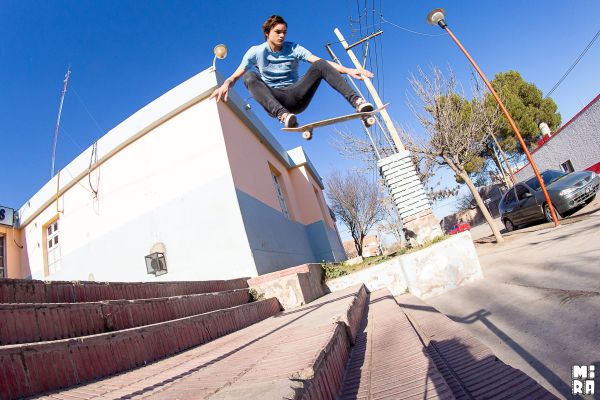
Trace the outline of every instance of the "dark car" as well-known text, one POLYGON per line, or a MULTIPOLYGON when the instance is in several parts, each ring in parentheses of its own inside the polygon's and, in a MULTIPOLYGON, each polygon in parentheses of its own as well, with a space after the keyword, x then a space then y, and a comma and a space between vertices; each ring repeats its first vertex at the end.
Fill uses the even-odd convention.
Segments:
MULTIPOLYGON (((600 179, 593 171, 582 171, 570 173, 553 170, 546 170, 541 174, 553 206, 559 217, 566 216, 572 211, 583 205, 590 203, 594 198, 599 189, 600 179)), ((552 221, 551 213, 537 179, 533 177, 525 181, 518 183, 504 194, 498 206, 502 221, 508 231, 512 231, 520 225, 542 219, 552 221)))

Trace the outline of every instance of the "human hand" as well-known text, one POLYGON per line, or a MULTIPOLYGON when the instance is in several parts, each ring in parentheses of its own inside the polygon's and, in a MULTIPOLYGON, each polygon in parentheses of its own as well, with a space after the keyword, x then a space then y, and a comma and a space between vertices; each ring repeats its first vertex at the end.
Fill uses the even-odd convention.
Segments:
POLYGON ((363 79, 363 77, 371 78, 375 75, 373 73, 365 69, 359 68, 361 69, 352 69, 348 71, 348 74, 352 77, 356 79, 361 80, 363 79))
POLYGON ((228 98, 228 93, 230 85, 228 82, 224 82, 219 88, 215 89, 211 95, 210 94, 209 100, 215 98, 217 103, 222 99, 223 99, 223 101, 227 102, 228 98))

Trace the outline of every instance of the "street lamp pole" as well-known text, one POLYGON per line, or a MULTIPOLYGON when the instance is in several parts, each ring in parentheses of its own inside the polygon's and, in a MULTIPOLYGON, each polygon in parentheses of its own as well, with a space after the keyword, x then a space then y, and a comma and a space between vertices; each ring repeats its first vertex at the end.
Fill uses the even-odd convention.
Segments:
POLYGON ((480 76, 500 107, 503 113, 507 118, 519 141, 534 172, 542 190, 546 201, 550 210, 555 226, 559 225, 557 217, 544 183, 532 157, 517 127, 500 98, 477 64, 446 24, 445 19, 444 10, 438 8, 430 12, 427 17, 427 22, 432 25, 437 25, 444 29, 454 41, 472 64, 480 76))

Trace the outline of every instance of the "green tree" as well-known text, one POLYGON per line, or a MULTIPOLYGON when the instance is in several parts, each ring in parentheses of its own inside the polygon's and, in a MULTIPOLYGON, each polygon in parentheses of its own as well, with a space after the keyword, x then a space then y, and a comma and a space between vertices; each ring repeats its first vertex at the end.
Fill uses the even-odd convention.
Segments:
MULTIPOLYGON (((559 127, 561 123, 561 115, 557 111, 557 104, 550 98, 544 98, 542 91, 532 83, 525 81, 517 71, 512 70, 497 74, 491 82, 492 85, 499 95, 517 126, 529 149, 535 144, 540 135, 539 123, 546 122, 552 131, 559 127)), ((498 138, 504 151, 510 153, 524 153, 516 138, 515 133, 504 116, 498 120, 498 138)), ((490 100, 491 108, 494 102, 490 100)), ((488 92, 487 96, 492 97, 488 92)))

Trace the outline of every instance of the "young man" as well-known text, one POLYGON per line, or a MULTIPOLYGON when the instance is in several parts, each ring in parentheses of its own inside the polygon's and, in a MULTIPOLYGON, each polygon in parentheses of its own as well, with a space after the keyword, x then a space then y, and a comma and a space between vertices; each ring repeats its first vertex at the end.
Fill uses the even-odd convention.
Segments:
POLYGON ((287 127, 298 126, 296 114, 305 110, 315 93, 322 79, 326 80, 334 89, 344 96, 349 103, 359 112, 372 111, 373 106, 355 93, 341 75, 345 73, 359 80, 365 76, 369 78, 373 77, 372 73, 363 69, 351 69, 319 58, 298 44, 284 41, 287 31, 287 24, 281 16, 273 15, 266 20, 262 27, 266 40, 263 44, 251 47, 245 54, 239 67, 224 83, 211 94, 210 99, 215 98, 217 102, 221 100, 227 101, 229 89, 244 75, 244 83, 251 95, 271 116, 279 119, 287 127), (298 74, 298 65, 301 60, 312 64, 305 75, 299 79, 298 74), (250 71, 251 67, 256 67, 258 71, 250 71))

